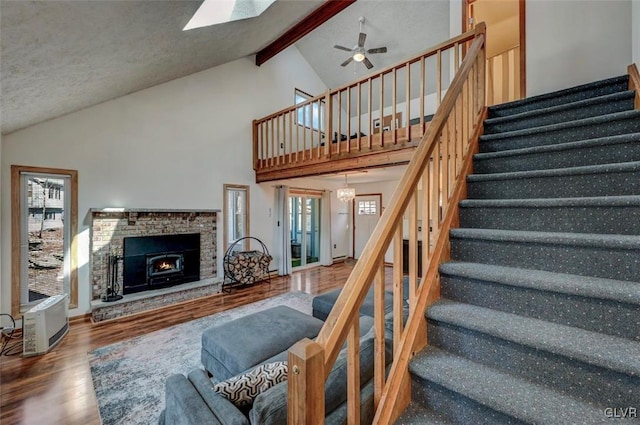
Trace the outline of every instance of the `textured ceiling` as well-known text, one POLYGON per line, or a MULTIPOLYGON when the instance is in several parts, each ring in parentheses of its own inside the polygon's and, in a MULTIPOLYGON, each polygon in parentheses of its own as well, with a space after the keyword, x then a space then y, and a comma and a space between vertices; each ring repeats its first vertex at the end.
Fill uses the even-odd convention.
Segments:
MULTIPOLYGON (((1 132, 6 134, 46 120, 256 53, 320 5, 323 0, 278 0, 259 17, 183 32, 182 29, 200 5, 201 0, 154 1, 150 0, 113 1, 109 0, 70 0, 50 1, 0 0, 0 42, 1 132)), ((335 87, 380 69, 447 39, 449 35, 449 2, 445 0, 359 0, 295 44, 328 87, 335 87), (354 45, 357 39, 359 16, 365 16, 366 48, 388 46, 389 53, 370 56, 375 68, 369 71, 360 63, 357 68, 339 66, 349 54, 332 48, 333 44, 354 45)))
POLYGON ((65 1, 15 1, 1 0, 0 5, 1 66, 0 70, 2 133, 6 134, 33 124, 219 65, 257 52, 321 4, 321 0, 277 1, 259 17, 183 32, 182 29, 200 5, 201 1, 146 1, 75 0, 65 1))

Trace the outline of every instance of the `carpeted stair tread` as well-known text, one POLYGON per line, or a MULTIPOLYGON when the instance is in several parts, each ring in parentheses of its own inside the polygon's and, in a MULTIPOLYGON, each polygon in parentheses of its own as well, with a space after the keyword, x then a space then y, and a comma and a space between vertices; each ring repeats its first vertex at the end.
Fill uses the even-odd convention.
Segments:
POLYGON ((492 229, 455 228, 450 230, 450 238, 461 238, 480 239, 490 241, 565 245, 580 247, 596 247, 612 249, 619 249, 640 250, 640 236, 600 234, 548 232, 518 231, 492 229))
POLYGON ((539 153, 547 153, 578 149, 595 146, 615 145, 620 144, 634 142, 640 142, 640 133, 629 133, 620 135, 608 136, 599 138, 553 144, 506 150, 491 152, 478 153, 474 155, 474 160, 489 160, 524 155, 529 155, 539 153))
POLYGON ((635 91, 626 90, 628 91, 619 92, 558 105, 523 112, 506 116, 486 119, 484 122, 485 134, 492 134, 502 132, 504 127, 515 130, 546 125, 623 111, 633 109, 633 103, 635 95, 635 91), (624 101, 631 101, 628 105, 624 101))
POLYGON ((610 173, 616 173, 635 172, 640 171, 640 161, 633 161, 631 162, 593 165, 576 167, 572 167, 555 169, 533 170, 500 173, 472 174, 467 176, 467 183, 477 182, 505 180, 538 178, 545 177, 571 176, 610 173))
POLYGON ((510 199, 464 199, 458 205, 463 208, 480 208, 484 207, 505 208, 512 207, 529 208, 549 208, 566 206, 567 207, 608 207, 631 206, 640 206, 640 195, 630 195, 626 196, 583 197, 579 198, 564 198, 510 199))
POLYGON ((636 282, 624 281, 586 276, 582 276, 544 271, 466 262, 449 262, 441 265, 439 270, 442 275, 458 276, 473 279, 494 282, 506 285, 553 292, 582 297, 589 297, 626 303, 640 306, 640 285, 636 282))
POLYGON ((543 108, 574 101, 595 97, 627 90, 629 78, 627 74, 577 86, 553 92, 530 97, 489 107, 488 112, 490 118, 518 113, 528 109, 534 109, 543 108))
POLYGON ((416 402, 411 402, 407 408, 395 422, 394 425, 453 425, 452 422, 445 419, 431 410, 423 406, 416 402))
POLYGON ((583 127, 590 126, 597 127, 606 123, 631 119, 640 119, 640 110, 619 112, 605 115, 587 118, 560 123, 540 126, 532 128, 512 131, 494 134, 482 135, 479 139, 481 146, 483 142, 506 140, 505 139, 548 133, 560 131, 577 127, 583 127))
POLYGON ((441 299, 428 308, 426 315, 428 319, 486 334, 508 341, 542 350, 587 364, 619 372, 634 377, 640 376, 640 342, 573 327, 499 311, 464 303, 441 299))
POLYGON ((526 423, 552 425, 575 425, 577 417, 581 425, 602 424, 602 408, 529 381, 491 368, 429 346, 415 356, 410 365, 410 371, 414 376, 426 381, 431 381, 478 403, 517 419, 526 423))

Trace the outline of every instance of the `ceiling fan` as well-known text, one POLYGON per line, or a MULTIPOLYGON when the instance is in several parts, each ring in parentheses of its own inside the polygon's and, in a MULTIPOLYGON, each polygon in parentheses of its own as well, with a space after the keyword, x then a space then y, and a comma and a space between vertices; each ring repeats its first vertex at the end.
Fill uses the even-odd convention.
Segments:
POLYGON ((360 26, 360 31, 357 44, 353 48, 349 48, 339 45, 334 45, 334 48, 341 50, 347 51, 352 53, 352 56, 340 65, 344 67, 353 61, 362 62, 369 70, 374 66, 366 56, 368 54, 387 53, 387 47, 380 47, 366 50, 364 46, 367 34, 361 31, 365 20, 364 16, 359 18, 360 26))

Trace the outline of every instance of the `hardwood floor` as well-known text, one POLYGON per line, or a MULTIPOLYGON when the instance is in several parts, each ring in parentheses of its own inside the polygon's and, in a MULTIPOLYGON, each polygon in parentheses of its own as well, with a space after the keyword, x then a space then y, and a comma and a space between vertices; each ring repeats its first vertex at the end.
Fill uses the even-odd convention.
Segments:
MULTIPOLYGON (((69 332, 57 347, 45 355, 28 358, 17 356, 0 356, 0 421, 1 425, 24 424, 56 424, 73 425, 100 424, 98 410, 87 355, 93 349, 157 330, 291 291, 299 290, 315 295, 342 286, 348 278, 352 266, 342 263, 329 267, 320 267, 297 272, 290 276, 274 278, 270 285, 260 285, 238 290, 231 294, 220 294, 132 316, 94 324, 87 318, 72 320, 69 332)), ((387 285, 390 281, 391 269, 387 269, 387 285)))

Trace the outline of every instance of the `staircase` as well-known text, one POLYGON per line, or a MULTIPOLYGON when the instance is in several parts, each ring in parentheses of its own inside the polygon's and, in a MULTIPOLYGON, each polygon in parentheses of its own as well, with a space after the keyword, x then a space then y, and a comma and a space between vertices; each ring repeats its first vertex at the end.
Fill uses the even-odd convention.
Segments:
POLYGON ((441 299, 426 311, 429 346, 414 357, 409 368, 412 376, 412 403, 396 423, 401 424, 624 424, 640 424, 640 110, 634 110, 634 93, 629 91, 627 75, 490 108, 474 163, 475 174, 468 176, 468 199, 460 202, 460 228, 450 231, 452 262, 441 266, 441 299))

